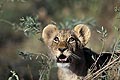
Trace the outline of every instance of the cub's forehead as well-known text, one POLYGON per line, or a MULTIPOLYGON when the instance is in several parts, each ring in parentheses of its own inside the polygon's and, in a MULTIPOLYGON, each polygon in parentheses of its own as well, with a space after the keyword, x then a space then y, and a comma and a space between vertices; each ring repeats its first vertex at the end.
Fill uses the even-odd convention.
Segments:
POLYGON ((62 37, 68 38, 69 37, 74 36, 74 31, 73 30, 65 29, 63 30, 59 30, 58 34, 57 35, 57 36, 62 37))

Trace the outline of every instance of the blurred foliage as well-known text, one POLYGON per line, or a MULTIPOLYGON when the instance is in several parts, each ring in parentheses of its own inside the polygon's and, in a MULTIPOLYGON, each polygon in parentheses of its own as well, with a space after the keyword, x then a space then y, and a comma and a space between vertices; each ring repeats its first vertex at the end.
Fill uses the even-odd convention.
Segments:
MULTIPOLYGON (((119 24, 120 16, 120 7, 113 4, 115 4, 120 1, 108 0, 59 0, 0 0, 0 47, 6 46, 8 46, 11 50, 11 52, 5 53, 6 50, 7 52, 6 47, 5 48, 1 54, 10 55, 14 54, 12 51, 16 51, 17 49, 16 45, 19 45, 16 43, 22 43, 25 38, 23 34, 23 31, 26 37, 28 37, 33 36, 39 33, 41 33, 41 31, 46 24, 52 23, 58 25, 59 29, 68 28, 72 28, 76 25, 80 23, 88 24, 93 32, 95 27, 96 29, 97 27, 97 31, 100 35, 100 40, 107 39, 111 35, 108 35, 110 31, 114 31, 115 33, 115 39, 112 43, 106 40, 110 45, 111 46, 112 44, 112 50, 119 50, 120 48, 120 41, 119 34, 120 28, 119 24), (16 48, 15 49, 10 47, 14 46, 16 48), (19 32, 14 32, 14 30, 16 30, 19 32), (113 26, 116 29, 112 29, 113 26), (11 43, 12 45, 9 44, 11 43)), ((28 72, 31 71, 29 67, 38 69, 40 73, 33 73, 36 75, 40 74, 39 75, 39 79, 42 80, 46 80, 48 79, 49 71, 52 66, 51 67, 52 62, 50 58, 45 54, 41 54, 37 55, 33 53, 24 51, 21 51, 17 53, 21 56, 22 56, 24 63, 27 62, 28 66, 23 67, 28 68, 28 72)), ((100 47, 100 43, 97 43, 97 47, 95 44, 96 40, 97 41, 94 37, 93 40, 94 45, 93 48, 98 47, 100 47)), ((12 71, 11 69, 13 76, 16 76, 13 69, 12 71)), ((92 34, 96 36, 93 36, 98 38, 97 34, 92 34)), ((32 73, 31 76, 30 80, 32 80, 32 76, 34 76, 32 73)), ((18 76, 22 74, 24 73, 18 73, 18 76)), ((1 78, 1 80, 5 80, 5 78, 1 78)), ((13 55, 17 58, 19 56, 13 55)), ((12 76, 8 77, 12 79, 12 76)), ((2 68, 1 66, 1 71, 2 71, 3 66, 2 68)), ((24 65, 20 63, 22 66, 24 65)), ((31 41, 30 44, 32 44, 31 41)), ((12 73, 9 71, 8 71, 8 72, 12 73)), ((0 72, 2 74, 4 73, 0 72)), ((13 61, 8 61, 11 62, 13 61)))
MULTIPOLYGON (((50 71, 53 66, 53 61, 48 55, 48 54, 41 53, 37 54, 29 52, 23 51, 18 51, 18 53, 21 57, 29 62, 33 62, 31 61, 35 60, 34 65, 37 67, 39 67, 39 71, 38 69, 39 73, 36 74, 39 74, 39 80, 49 80, 50 71)), ((30 65, 30 64, 29 63, 29 65, 30 65)))
POLYGON ((12 2, 18 1, 21 2, 25 2, 27 0, 9 0, 12 2))
POLYGON ((70 20, 72 19, 65 19, 60 23, 58 23, 58 27, 61 29, 67 28, 71 29, 75 26, 79 24, 86 24, 90 26, 91 27, 96 26, 96 22, 95 19, 91 18, 86 18, 82 19, 79 19, 81 20, 75 19, 70 20))
POLYGON ((105 39, 108 35, 108 33, 106 29, 105 30, 103 26, 102 25, 101 30, 97 30, 98 33, 101 34, 101 39, 99 39, 103 41, 103 39, 105 39))
POLYGON ((19 25, 14 27, 15 30, 22 30, 26 36, 32 36, 40 32, 40 28, 41 24, 37 21, 38 20, 31 17, 26 16, 28 17, 23 18, 25 17, 20 18, 20 24, 19 25))

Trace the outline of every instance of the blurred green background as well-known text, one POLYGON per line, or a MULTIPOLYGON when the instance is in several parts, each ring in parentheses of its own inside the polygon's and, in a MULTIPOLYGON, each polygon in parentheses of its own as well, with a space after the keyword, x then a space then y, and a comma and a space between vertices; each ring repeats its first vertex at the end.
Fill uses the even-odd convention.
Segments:
POLYGON ((86 45, 98 53, 101 51, 101 47, 102 45, 100 40, 99 39, 100 35, 97 33, 97 29, 99 29, 103 26, 108 31, 108 35, 106 39, 105 40, 105 44, 104 51, 110 51, 111 48, 116 37, 117 37, 115 33, 114 26, 119 27, 120 27, 119 23, 119 19, 117 19, 118 15, 114 10, 116 6, 120 7, 120 1, 118 0, 0 0, 0 80, 7 80, 10 74, 10 70, 12 69, 16 71, 19 75, 21 79, 19 80, 38 80, 39 76, 38 73, 38 69, 40 68, 31 68, 32 78, 31 78, 27 68, 26 69, 27 64, 25 60, 21 59, 22 58, 18 56, 17 52, 19 49, 31 52, 38 53, 46 52, 47 47, 43 45, 45 44, 37 39, 42 35, 38 34, 31 38, 25 36, 23 31, 17 31, 13 29, 15 26, 13 28, 13 24, 19 24, 20 22, 20 18, 23 17, 29 16, 36 17, 37 15, 38 19, 38 23, 39 21, 42 25, 40 29, 42 30, 46 25, 52 22, 56 22, 56 24, 61 23, 59 22, 64 22, 64 20, 71 19, 80 19, 78 20, 85 19, 91 19, 91 18, 95 21, 95 25, 90 27, 92 34, 91 39, 88 45, 86 45))

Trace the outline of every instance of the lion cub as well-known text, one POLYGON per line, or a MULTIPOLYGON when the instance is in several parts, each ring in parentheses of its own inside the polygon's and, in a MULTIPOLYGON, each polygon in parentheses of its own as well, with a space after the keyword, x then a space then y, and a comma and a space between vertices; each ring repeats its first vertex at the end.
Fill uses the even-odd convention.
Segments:
MULTIPOLYGON (((88 42, 90 38, 91 34, 90 30, 88 26, 83 24, 76 25, 73 30, 67 29, 60 30, 55 26, 57 25, 49 24, 44 28, 42 33, 42 37, 45 43, 48 47, 50 49, 51 53, 57 64, 58 68, 58 79, 61 80, 76 80, 84 79, 84 78, 87 74, 88 70, 95 61, 95 60, 98 56, 98 55, 89 49, 84 46, 88 43, 88 42), (96 57, 95 58, 94 60, 92 56, 96 57), (78 78, 79 76, 79 79, 78 78)), ((98 65, 102 65, 102 64, 106 59, 108 57, 110 58, 109 54, 108 56, 104 57, 104 58, 101 56, 96 65, 97 65, 97 69, 99 68, 98 65)))

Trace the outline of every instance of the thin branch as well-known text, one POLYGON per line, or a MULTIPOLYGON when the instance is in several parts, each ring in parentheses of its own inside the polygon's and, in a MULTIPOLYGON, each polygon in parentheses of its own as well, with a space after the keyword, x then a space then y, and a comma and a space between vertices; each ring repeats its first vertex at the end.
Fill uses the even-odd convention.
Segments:
POLYGON ((33 80, 33 77, 29 64, 27 66, 30 77, 31 80, 33 80))
POLYGON ((93 62, 92 71, 91 69, 91 74, 92 74, 96 65, 96 64, 101 56, 104 48, 105 42, 105 40, 103 38, 102 45, 101 51, 95 62, 94 64, 93 62))
POLYGON ((120 38, 120 37, 119 35, 113 47, 113 49, 111 57, 108 63, 111 62, 112 59, 114 54, 115 50, 120 38))
POLYGON ((14 24, 13 23, 9 21, 4 19, 0 19, 0 22, 3 22, 8 24, 12 26, 14 26, 14 24))
POLYGON ((111 62, 102 68, 97 71, 91 75, 87 75, 85 78, 85 80, 91 79, 95 79, 97 77, 103 72, 109 68, 111 67, 109 66, 112 66, 116 64, 116 62, 120 59, 120 55, 119 57, 115 59, 111 62))

